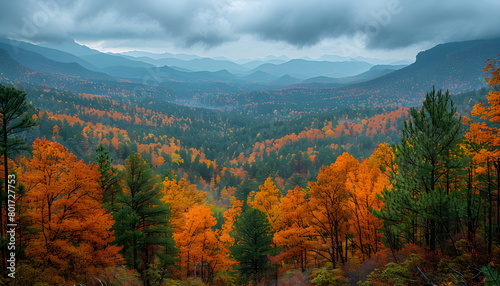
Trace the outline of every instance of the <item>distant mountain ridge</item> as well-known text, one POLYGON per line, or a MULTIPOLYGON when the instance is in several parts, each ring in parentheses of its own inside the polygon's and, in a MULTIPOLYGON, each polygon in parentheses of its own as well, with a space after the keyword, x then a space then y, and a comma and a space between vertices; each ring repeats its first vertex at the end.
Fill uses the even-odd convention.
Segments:
POLYGON ((378 91, 369 96, 373 99, 392 99, 401 103, 407 103, 411 105, 415 105, 420 103, 425 93, 430 91, 434 85, 436 89, 448 90, 452 93, 459 93, 479 89, 486 85, 484 78, 488 74, 482 70, 486 66, 486 61, 490 58, 498 58, 500 53, 500 39, 490 39, 486 40, 479 40, 441 44, 430 49, 419 53, 416 58, 416 62, 404 68, 397 71, 364 83, 360 83, 357 87, 363 89, 367 94, 369 89, 378 91), (401 100, 397 99, 401 96, 401 100))
POLYGON ((375 65, 365 72, 354 76, 349 77, 335 78, 321 76, 305 80, 304 83, 326 83, 343 84, 356 83, 365 81, 373 79, 390 73, 405 67, 408 65, 375 65))
POLYGON ((195 58, 188 61, 172 58, 161 58, 159 57, 173 55, 168 53, 158 54, 136 52, 131 54, 142 57, 138 58, 124 55, 102 53, 79 44, 73 41, 67 41, 54 44, 36 45, 29 43, 0 38, 0 43, 4 49, 8 50, 13 59, 35 70, 66 75, 76 76, 88 79, 96 79, 111 80, 107 75, 142 81, 146 78, 155 78, 162 77, 161 81, 190 82, 206 82, 210 81, 223 82, 264 82, 268 85, 281 86, 297 83, 304 79, 319 75, 331 76, 355 74, 367 70, 371 65, 360 62, 325 62, 298 60, 291 60, 283 63, 284 57, 269 57, 262 62, 248 62, 242 65, 226 60, 218 60, 207 58, 195 58), (256 71, 262 71, 261 76, 266 75, 266 79, 255 77, 256 71), (21 50, 21 54, 14 52, 13 48, 21 50), (259 65, 253 71, 248 67, 259 65), (268 69, 272 72, 267 72, 260 69, 268 69), (230 75, 220 71, 229 71, 230 75), (289 75, 293 80, 285 78, 289 75), (153 56, 158 59, 151 58, 146 56, 153 56))
POLYGON ((261 71, 281 77, 288 74, 293 77, 304 79, 318 76, 341 77, 352 76, 366 71, 373 66, 372 65, 364 62, 354 61, 337 62, 319 61, 309 61, 300 59, 296 59, 280 64, 263 64, 251 71, 261 71))
POLYGON ((0 42, 9 45, 14 51, 19 48, 39 54, 49 59, 65 63, 69 63, 74 62, 79 64, 87 69, 94 71, 98 70, 97 68, 88 62, 77 56, 73 54, 59 50, 42 46, 20 41, 11 40, 0 37, 0 42))
MULTIPOLYGON (((360 61, 329 62, 298 59, 281 62, 282 58, 272 57, 268 59, 279 63, 268 63, 247 62, 246 64, 259 66, 253 69, 222 59, 208 59, 198 58, 187 61, 178 59, 179 64, 189 63, 200 68, 206 65, 212 65, 212 71, 206 70, 196 71, 172 65, 157 66, 130 56, 105 54, 70 42, 63 45, 66 51, 0 38, 0 77, 11 82, 26 82, 71 90, 78 92, 92 92, 134 95, 141 89, 151 96, 179 102, 186 102, 201 99, 204 105, 219 104, 241 106, 251 103, 281 104, 285 103, 298 108, 349 108, 377 106, 419 106, 424 95, 434 86, 438 89, 446 89, 455 94, 485 87, 484 77, 488 74, 482 71, 488 58, 497 58, 500 51, 500 39, 479 40, 441 44, 418 54, 415 62, 405 67, 398 65, 375 65, 360 61), (241 69, 242 73, 234 73, 230 69, 241 69), (218 69, 226 64, 229 69, 218 69), (68 52, 76 50, 79 56, 68 52)), ((147 56, 138 52, 134 55, 147 56)))
POLYGON ((89 79, 109 80, 113 78, 107 74, 89 70, 85 68, 76 62, 60 62, 49 59, 36 52, 29 51, 22 48, 20 46, 16 47, 0 41, 0 48, 8 52, 11 57, 18 62, 36 71, 41 71, 47 73, 55 73, 84 78, 89 79))
POLYGON ((56 43, 43 43, 38 46, 54 49, 65 52, 76 56, 88 62, 94 66, 98 68, 102 68, 112 66, 121 66, 141 67, 145 68, 153 66, 153 65, 143 62, 126 58, 122 56, 103 53, 97 50, 95 50, 79 44, 72 40, 56 43))
POLYGON ((286 91, 267 92, 268 96, 283 102, 296 98, 302 98, 301 94, 307 94, 308 103, 317 107, 344 108, 392 106, 416 106, 420 105, 426 93, 430 91, 433 86, 437 89, 448 90, 452 93, 461 93, 486 87, 485 79, 487 73, 482 70, 489 58, 499 58, 500 50, 500 39, 489 39, 441 44, 418 54, 416 58, 416 62, 408 66, 379 77, 363 82, 342 86, 333 83, 329 84, 312 84, 296 88, 292 86, 286 91), (286 98, 279 98, 279 94, 286 94, 286 98))

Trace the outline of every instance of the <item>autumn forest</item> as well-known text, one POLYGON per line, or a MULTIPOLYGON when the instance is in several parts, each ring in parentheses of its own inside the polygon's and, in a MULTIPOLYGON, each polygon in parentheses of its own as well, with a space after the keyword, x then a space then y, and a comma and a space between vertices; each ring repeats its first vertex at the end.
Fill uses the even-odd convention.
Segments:
MULTIPOLYGON (((0 149, 2 157, 2 199, 0 203, 3 285, 375 285, 499 285, 500 275, 500 63, 493 59, 482 61, 484 86, 473 89, 457 80, 450 89, 441 89, 438 83, 423 81, 420 101, 414 106, 404 104, 416 99, 408 97, 402 100, 388 96, 378 102, 385 89, 377 89, 372 96, 345 99, 345 105, 335 108, 323 105, 335 99, 318 96, 336 88, 310 85, 274 88, 270 91, 228 91, 237 85, 205 86, 206 92, 191 91, 193 101, 218 103, 215 107, 205 108, 176 103, 185 91, 199 87, 193 84, 163 83, 131 93, 131 80, 95 81, 75 76, 55 76, 18 65, 0 48, 0 59, 15 71, 4 71, 0 88, 0 149), (351 105, 358 100, 364 103, 355 108, 351 105)), ((347 89, 338 89, 340 94, 350 94, 347 89)))

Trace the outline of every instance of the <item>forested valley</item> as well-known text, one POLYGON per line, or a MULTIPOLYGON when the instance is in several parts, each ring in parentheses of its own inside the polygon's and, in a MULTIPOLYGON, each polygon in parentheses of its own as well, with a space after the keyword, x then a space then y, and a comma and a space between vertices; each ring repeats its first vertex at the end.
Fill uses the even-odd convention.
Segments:
POLYGON ((500 78, 500 64, 493 59, 484 63, 486 88, 454 93, 428 85, 420 103, 413 107, 396 102, 346 108, 292 107, 305 103, 306 99, 287 105, 271 99, 279 93, 286 99, 290 90, 273 90, 269 98, 255 92, 220 95, 218 107, 205 108, 179 105, 158 93, 133 95, 117 83, 107 96, 102 91, 79 93, 77 87, 87 81, 73 81, 70 88, 61 88, 55 83, 43 85, 25 81, 4 80, 0 88, 0 104, 3 199, 0 206, 6 213, 1 214, 3 269, 8 269, 10 257, 15 257, 15 279, 3 278, 5 285, 495 285, 500 279, 500 78), (15 240, 10 239, 8 228, 15 221, 15 240))

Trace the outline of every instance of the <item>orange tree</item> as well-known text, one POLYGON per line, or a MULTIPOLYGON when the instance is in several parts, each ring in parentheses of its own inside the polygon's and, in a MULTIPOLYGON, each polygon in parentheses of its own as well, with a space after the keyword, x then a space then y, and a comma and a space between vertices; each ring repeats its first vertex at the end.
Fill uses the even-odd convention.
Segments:
POLYGON ((18 172, 21 183, 25 185, 26 192, 19 203, 25 210, 21 218, 27 229, 33 232, 25 232, 25 251, 30 263, 41 271, 41 278, 43 282, 61 284, 72 284, 80 278, 92 274, 105 267, 119 265, 123 263, 118 246, 111 245, 114 239, 113 234, 110 230, 113 224, 113 219, 102 206, 102 199, 103 191, 100 187, 100 175, 96 167, 87 165, 59 144, 45 140, 37 139, 33 145, 33 158, 22 158, 18 172))
POLYGON ((321 169, 317 177, 317 182, 309 182, 310 193, 311 194, 308 212, 311 217, 310 224, 313 229, 317 241, 317 245, 314 249, 315 253, 332 264, 335 269, 338 262, 344 264, 347 260, 347 253, 348 235, 349 227, 348 222, 353 214, 349 209, 349 204, 350 192, 346 188, 346 183, 348 174, 359 165, 358 161, 348 153, 343 153, 334 163, 321 169))

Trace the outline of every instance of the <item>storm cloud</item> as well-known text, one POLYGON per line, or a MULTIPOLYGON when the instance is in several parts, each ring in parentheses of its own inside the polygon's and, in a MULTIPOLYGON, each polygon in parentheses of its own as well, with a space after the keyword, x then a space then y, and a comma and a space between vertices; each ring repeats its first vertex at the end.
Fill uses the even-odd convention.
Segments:
POLYGON ((24 1, 2 1, 0 5, 0 35, 37 42, 71 38, 84 41, 143 41, 148 39, 167 42, 179 47, 189 47, 197 45, 210 48, 237 41, 243 36, 251 36, 267 42, 281 42, 300 48, 313 46, 325 40, 354 37, 361 38, 366 49, 389 49, 402 48, 426 42, 434 43, 474 39, 500 37, 500 0, 425 0, 421 1, 403 0, 307 0, 189 0, 185 1, 171 0, 148 0, 144 1, 120 0, 103 1, 97 0, 28 0, 24 1))

